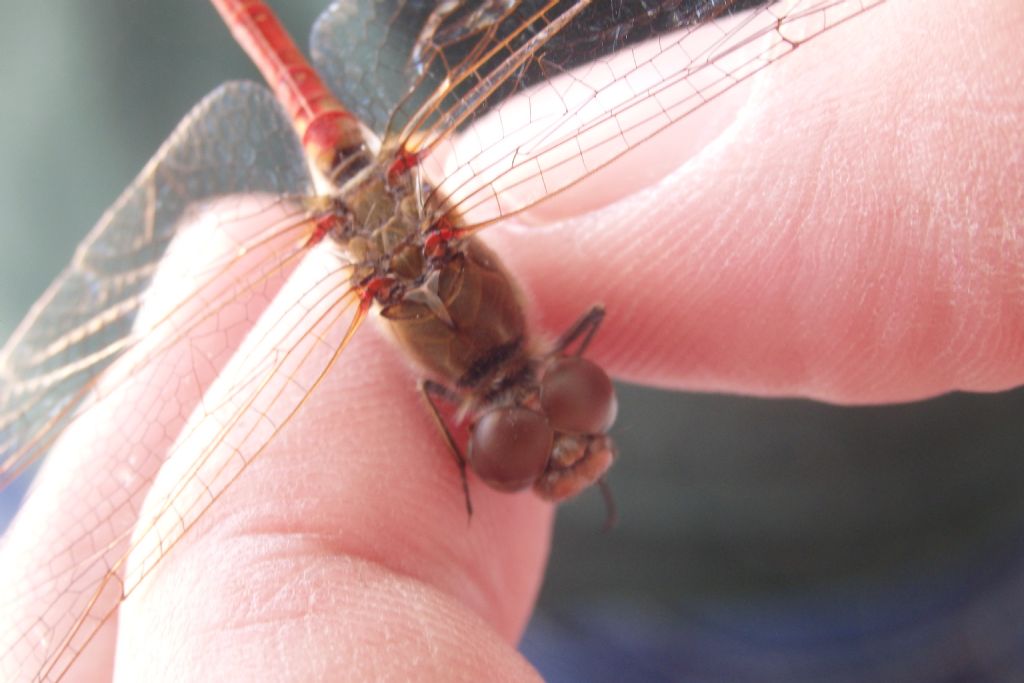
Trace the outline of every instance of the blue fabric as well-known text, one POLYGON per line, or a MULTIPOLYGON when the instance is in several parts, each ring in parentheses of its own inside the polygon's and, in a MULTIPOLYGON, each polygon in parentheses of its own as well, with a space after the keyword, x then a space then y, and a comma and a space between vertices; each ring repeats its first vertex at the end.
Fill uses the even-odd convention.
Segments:
POLYGON ((577 681, 684 681, 698 683, 954 683, 1009 683, 1024 680, 1024 551, 978 552, 986 561, 929 579, 909 574, 881 586, 849 586, 768 597, 707 600, 699 604, 646 604, 636 600, 611 598, 557 613, 542 612, 534 616, 520 649, 550 683, 577 681))

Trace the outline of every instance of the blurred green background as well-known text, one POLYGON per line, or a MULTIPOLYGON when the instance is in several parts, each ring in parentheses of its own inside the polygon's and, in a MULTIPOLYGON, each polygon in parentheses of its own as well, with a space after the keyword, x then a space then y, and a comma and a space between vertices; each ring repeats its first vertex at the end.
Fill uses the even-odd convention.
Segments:
MULTIPOLYGON (((1023 681, 1024 571, 1020 543, 1024 517, 1024 391, 988 396, 955 395, 913 405, 847 409, 806 402, 668 393, 623 387, 616 435, 623 455, 612 476, 622 522, 610 536, 598 533, 604 509, 595 494, 561 508, 548 580, 523 650, 551 680, 809 680, 1023 681)), ((74 247, 194 103, 224 80, 257 76, 205 2, 145 2, 137 0, 0 0, 0 208, 0 273, 0 331, 5 337, 71 255, 74 247)), ((276 7, 301 45, 324 2, 320 0, 289 0, 276 7)))

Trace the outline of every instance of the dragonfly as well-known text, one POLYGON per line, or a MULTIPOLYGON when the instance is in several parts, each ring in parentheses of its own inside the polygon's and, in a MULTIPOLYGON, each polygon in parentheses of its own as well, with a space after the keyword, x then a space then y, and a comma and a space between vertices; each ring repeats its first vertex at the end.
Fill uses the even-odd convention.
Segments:
POLYGON ((213 2, 271 86, 229 82, 198 104, 88 236, 73 260, 4 347, 0 380, 0 484, 6 485, 38 463, 61 438, 82 438, 111 403, 128 401, 139 383, 166 382, 168 401, 126 428, 121 443, 103 445, 112 467, 94 470, 93 496, 61 501, 67 514, 83 520, 53 542, 55 558, 33 573, 28 593, 7 598, 6 613, 32 605, 32 618, 0 636, 5 679, 57 680, 67 675, 133 592, 310 400, 325 376, 345 363, 345 350, 365 320, 376 316, 424 376, 425 405, 452 454, 464 488, 452 493, 470 505, 467 478, 475 476, 500 489, 532 488, 548 499, 561 500, 601 481, 615 454, 606 432, 614 416, 614 398, 605 372, 584 357, 604 313, 599 307, 580 311, 580 321, 550 345, 529 341, 518 292, 494 253, 477 241, 477 233, 561 196, 803 44, 876 6, 881 0, 808 0, 778 3, 732 0, 391 2, 348 0, 328 8, 313 27, 311 67, 261 1, 217 0, 213 2), (160 269, 169 256, 212 242, 228 245, 187 274, 160 269), (196 395, 195 387, 230 363, 248 368, 241 379, 196 395), (183 298, 163 302, 147 296, 170 277, 189 281, 183 298), (183 352, 192 340, 223 336, 216 360, 183 352), (172 474, 168 494, 142 508, 159 469, 172 474), (296 270, 313 270, 316 289, 288 291, 296 270), (242 230, 255 218, 263 227, 242 230))

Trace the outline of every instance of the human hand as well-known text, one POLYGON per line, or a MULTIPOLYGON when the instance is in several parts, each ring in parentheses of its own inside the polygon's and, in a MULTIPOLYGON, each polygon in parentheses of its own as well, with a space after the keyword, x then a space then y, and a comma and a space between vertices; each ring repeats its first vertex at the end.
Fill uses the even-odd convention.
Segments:
MULTIPOLYGON (((844 402, 900 401, 959 388, 991 390, 1021 383, 1018 288, 1022 245, 1012 237, 1024 210, 1019 183, 1019 58, 1013 47, 1021 12, 1007 1, 1002 15, 949 3, 914 8, 894 1, 789 58, 764 75, 773 84, 731 141, 678 171, 652 191, 546 232, 490 235, 529 291, 542 328, 556 334, 592 302, 602 301, 610 311, 591 354, 618 376, 669 386, 779 395, 797 394, 844 402), (948 45, 935 36, 958 36, 973 61, 949 70, 948 45), (836 54, 858 54, 857 67, 825 59, 836 54)), ((415 393, 412 374, 376 334, 364 328, 312 400, 121 609, 117 673, 135 679, 369 677, 527 677, 531 671, 512 649, 532 609, 550 538, 550 508, 527 495, 506 496, 472 484, 476 514, 467 528, 454 467, 415 393)), ((95 437, 115 439, 121 422, 111 418, 95 437)), ((109 676, 113 652, 96 660, 97 676, 109 676)), ((32 551, 8 544, 3 552, 27 559, 32 551)))

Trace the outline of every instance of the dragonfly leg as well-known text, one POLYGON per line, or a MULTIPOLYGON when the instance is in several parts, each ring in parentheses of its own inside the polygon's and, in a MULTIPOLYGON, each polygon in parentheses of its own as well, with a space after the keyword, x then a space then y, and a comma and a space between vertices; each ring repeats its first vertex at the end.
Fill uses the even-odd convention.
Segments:
POLYGON ((603 305, 595 305, 572 325, 560 338, 553 349, 553 354, 559 354, 564 353, 566 349, 582 336, 579 346, 572 355, 581 356, 591 341, 604 318, 605 312, 603 305))
POLYGON ((618 519, 617 505, 616 505, 612 491, 605 476, 601 476, 597 481, 598 486, 605 504, 606 511, 605 520, 602 526, 602 532, 607 533, 611 531, 617 523, 618 519))
POLYGON ((459 470, 466 507, 467 515, 470 519, 473 512, 466 471, 467 461, 455 441, 448 427, 441 414, 436 400, 440 399, 457 406, 461 397, 446 386, 432 380, 424 380, 419 383, 419 387, 429 407, 436 424, 443 435, 451 453, 455 459, 459 470))

